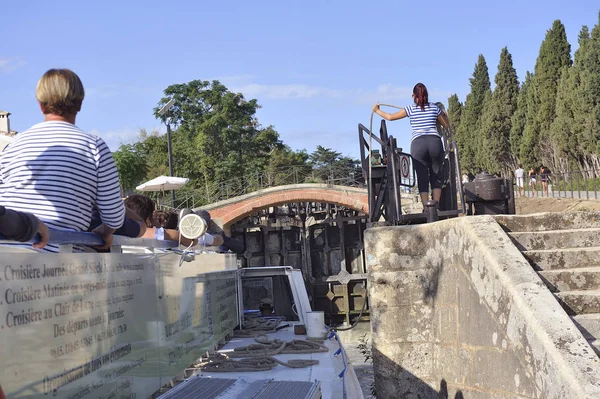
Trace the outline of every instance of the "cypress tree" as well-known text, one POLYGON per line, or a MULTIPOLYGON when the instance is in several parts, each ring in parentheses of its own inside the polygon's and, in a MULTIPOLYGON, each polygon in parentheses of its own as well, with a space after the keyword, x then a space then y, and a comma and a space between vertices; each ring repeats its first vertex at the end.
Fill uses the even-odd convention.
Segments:
POLYGON ((490 160, 490 150, 486 132, 491 125, 494 113, 494 107, 491 90, 485 93, 481 115, 477 123, 477 127, 472 139, 472 142, 475 154, 475 164, 477 170, 485 170, 495 174, 496 170, 496 166, 492 160, 490 160))
POLYGON ((448 99, 448 115, 451 128, 455 133, 460 123, 463 109, 463 105, 458 98, 457 94, 452 94, 448 99))
POLYGON ((562 73, 561 79, 558 86, 556 102, 556 116, 551 126, 551 139, 555 149, 556 165, 559 171, 566 171, 570 163, 573 168, 573 162, 577 148, 577 140, 573 130, 575 126, 573 113, 575 105, 573 101, 576 90, 575 86, 574 75, 572 68, 564 67, 562 73))
POLYGON ((573 94, 575 127, 579 151, 579 162, 582 169, 600 168, 599 158, 600 154, 600 22, 591 30, 591 37, 587 35, 587 29, 583 28, 579 38, 580 46, 576 54, 576 62, 573 68, 574 79, 576 86, 573 94))
POLYGON ((570 46, 567 40, 564 26, 559 20, 555 20, 551 29, 547 32, 544 40, 541 45, 534 71, 531 90, 528 91, 526 124, 520 151, 521 156, 528 166, 536 165, 543 161, 554 164, 551 154, 548 148, 549 144, 550 127, 555 117, 556 94, 563 67, 571 65, 570 46))
POLYGON ((531 85, 532 75, 528 70, 526 76, 519 90, 516 109, 511 119, 510 146, 512 155, 515 159, 515 163, 521 163, 520 150, 523 133, 526 122, 527 102, 527 94, 529 86, 531 85))
POLYGON ((506 172, 514 166, 515 160, 511 154, 510 141, 510 135, 512 124, 512 117, 517 107, 519 85, 517 75, 513 64, 511 55, 506 47, 501 51, 498 69, 495 79, 495 88, 483 111, 480 132, 483 144, 479 149, 480 153, 480 166, 485 167, 492 172, 506 172))
POLYGON ((478 135, 479 121, 482 111, 486 94, 490 92, 491 87, 487 65, 484 56, 480 54, 472 76, 470 80, 471 91, 467 96, 461 117, 461 121, 456 134, 457 143, 459 147, 461 164, 468 170, 472 172, 477 172, 476 158, 478 135))

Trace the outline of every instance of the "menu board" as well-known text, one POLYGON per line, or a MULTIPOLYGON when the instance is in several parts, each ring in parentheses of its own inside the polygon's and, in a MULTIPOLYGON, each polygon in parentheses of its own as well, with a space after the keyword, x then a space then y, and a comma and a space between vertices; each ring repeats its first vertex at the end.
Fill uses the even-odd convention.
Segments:
MULTIPOLYGON (((202 272, 211 268, 202 257, 180 264, 178 255, 123 254, 17 254, 3 255, 0 264, 0 385, 8 399, 53 397, 69 399, 112 398, 146 398, 156 391, 232 331, 239 319, 237 300, 238 271, 202 272)), ((222 263, 216 262, 211 269, 219 269, 222 263)))

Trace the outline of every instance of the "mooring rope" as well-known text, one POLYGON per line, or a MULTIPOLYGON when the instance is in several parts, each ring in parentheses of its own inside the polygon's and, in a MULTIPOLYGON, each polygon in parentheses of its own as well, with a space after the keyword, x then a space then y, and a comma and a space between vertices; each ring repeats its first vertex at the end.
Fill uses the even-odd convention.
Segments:
POLYGON ((319 360, 297 359, 293 359, 285 362, 269 356, 264 357, 248 358, 237 360, 233 360, 221 354, 218 358, 211 359, 207 362, 200 364, 199 367, 203 372, 244 372, 267 371, 272 369, 278 365, 280 365, 291 368, 304 368, 319 364, 319 360))
POLYGON ((302 340, 283 341, 279 339, 269 340, 266 335, 262 335, 255 338, 256 344, 252 344, 245 346, 235 348, 233 352, 229 352, 227 355, 232 358, 265 357, 274 356, 280 354, 306 354, 324 352, 328 352, 329 350, 326 346, 314 341, 302 340))
POLYGON ((244 327, 242 330, 238 330, 234 331, 234 336, 240 338, 250 338, 259 336, 268 333, 275 333, 279 324, 281 323, 281 319, 272 319, 250 318, 244 318, 244 327))
POLYGON ((277 339, 269 340, 266 335, 262 335, 255 338, 256 344, 252 344, 242 347, 235 348, 233 352, 229 352, 225 354, 219 353, 213 355, 205 362, 201 363, 196 366, 203 371, 210 372, 231 372, 254 371, 268 371, 275 367, 279 364, 291 368, 302 368, 319 364, 319 360, 305 359, 293 359, 286 362, 277 359, 273 356, 284 354, 307 354, 328 352, 329 348, 324 345, 314 341, 300 340, 285 341, 277 339), (233 358, 242 358, 239 360, 233 360, 233 358))

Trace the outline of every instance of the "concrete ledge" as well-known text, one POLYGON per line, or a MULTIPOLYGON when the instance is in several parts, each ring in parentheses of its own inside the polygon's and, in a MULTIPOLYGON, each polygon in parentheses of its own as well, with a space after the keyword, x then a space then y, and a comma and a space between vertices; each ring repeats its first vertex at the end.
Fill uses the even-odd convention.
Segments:
POLYGON ((369 290, 372 321, 375 379, 378 398, 396 398, 400 397, 433 398, 446 395, 469 398, 600 398, 600 359, 523 256, 491 216, 459 218, 431 224, 415 226, 374 228, 366 231, 365 242, 369 271, 369 290))
POLYGON ((499 215, 493 217, 505 230, 512 232, 527 232, 553 230, 592 228, 600 227, 600 212, 563 212, 561 213, 541 213, 526 215, 499 215))

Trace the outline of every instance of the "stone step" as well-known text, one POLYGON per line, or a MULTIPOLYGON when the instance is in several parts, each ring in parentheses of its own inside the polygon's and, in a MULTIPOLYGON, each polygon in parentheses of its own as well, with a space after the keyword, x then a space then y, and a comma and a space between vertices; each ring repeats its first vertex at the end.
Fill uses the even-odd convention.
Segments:
POLYGON ((501 215, 493 216, 496 220, 505 230, 514 232, 560 230, 565 229, 595 228, 600 227, 600 212, 572 212, 562 213, 545 213, 526 215, 501 215))
POLYGON ((587 268, 577 268, 562 270, 554 270, 540 271, 539 273, 542 278, 551 291, 571 291, 594 290, 600 290, 600 267, 591 267, 587 268))
POLYGON ((567 269, 585 267, 600 267, 600 246, 596 247, 582 248, 553 249, 541 250, 522 251, 525 257, 536 270, 567 269))
POLYGON ((590 228, 588 229, 558 230, 539 232, 518 232, 508 233, 514 243, 521 251, 542 250, 555 249, 578 248, 595 247, 600 246, 600 228, 590 228))
POLYGON ((575 315, 595 313, 600 313, 600 290, 591 290, 587 291, 567 291, 555 293, 555 295, 567 313, 571 315, 575 315))
POLYGON ((593 340, 600 339, 600 313, 593 313, 589 314, 583 314, 572 316, 572 319, 575 324, 581 331, 586 339, 593 340))

